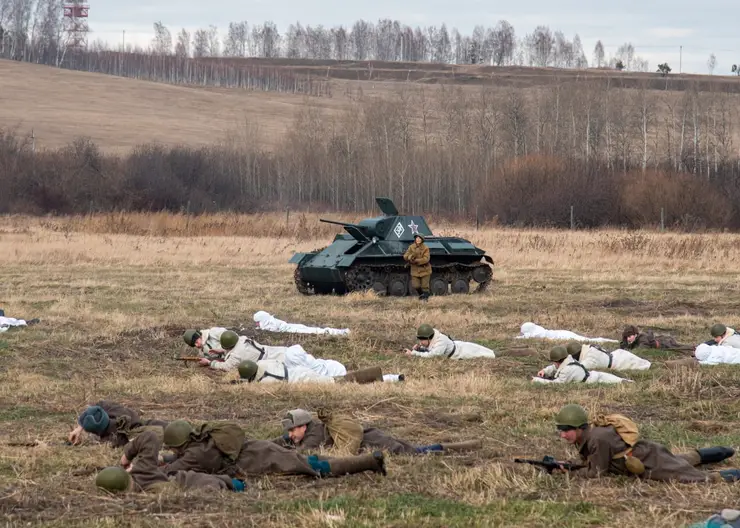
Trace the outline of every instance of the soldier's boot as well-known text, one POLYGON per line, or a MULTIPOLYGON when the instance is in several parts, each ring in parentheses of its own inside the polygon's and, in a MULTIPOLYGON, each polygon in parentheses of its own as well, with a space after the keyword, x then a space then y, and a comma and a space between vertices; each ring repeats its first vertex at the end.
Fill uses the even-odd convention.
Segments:
POLYGON ((466 451, 480 449, 483 444, 481 440, 471 440, 467 441, 452 443, 442 443, 441 445, 444 451, 466 451))
POLYGON ((538 350, 531 348, 513 348, 511 349, 504 349, 497 353, 498 356, 503 357, 534 357, 539 356, 538 350))
POLYGON ((679 368, 684 366, 689 367, 697 366, 698 364, 697 360, 694 357, 677 360, 670 360, 665 362, 665 366, 669 368, 679 368))
POLYGON ((431 294, 427 291, 422 291, 422 292, 419 297, 420 300, 423 301, 427 301, 430 295, 431 294))
POLYGON ((380 451, 376 451, 368 454, 330 459, 328 462, 329 466, 329 476, 338 476, 369 471, 380 473, 385 476, 387 474, 385 466, 384 454, 380 451))
POLYGON ((719 470, 719 474, 724 481, 729 482, 735 482, 740 480, 740 469, 729 469, 725 470, 719 470))
POLYGON ((367 383, 372 383, 378 381, 383 382, 383 375, 381 367, 369 367, 371 368, 362 369, 349 372, 343 377, 344 381, 360 383, 360 384, 367 383))
POLYGON ((692 465, 708 464, 717 463, 731 457, 735 454, 735 450, 733 448, 721 446, 715 446, 715 447, 696 449, 696 453, 698 454, 699 462, 692 465))
POLYGON ((430 444, 432 445, 420 446, 415 447, 418 454, 425 454, 431 452, 440 452, 444 451, 444 450, 441 444, 430 444))

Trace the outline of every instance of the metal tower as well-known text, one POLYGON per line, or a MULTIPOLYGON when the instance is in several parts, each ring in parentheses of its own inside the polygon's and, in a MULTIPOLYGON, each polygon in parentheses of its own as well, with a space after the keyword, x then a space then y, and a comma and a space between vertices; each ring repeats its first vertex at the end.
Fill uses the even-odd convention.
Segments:
POLYGON ((66 37, 66 48, 77 50, 82 50, 86 49, 88 44, 87 35, 89 31, 88 20, 89 4, 81 0, 66 1, 63 5, 63 27, 66 37))

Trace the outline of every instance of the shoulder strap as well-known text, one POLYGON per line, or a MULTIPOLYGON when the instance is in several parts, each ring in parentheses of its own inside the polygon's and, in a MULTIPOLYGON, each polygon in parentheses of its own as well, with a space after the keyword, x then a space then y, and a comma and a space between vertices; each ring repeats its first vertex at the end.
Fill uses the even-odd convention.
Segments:
POLYGON ((266 377, 271 377, 279 380, 283 380, 288 381, 288 371, 287 366, 283 363, 284 376, 280 376, 266 371, 262 378, 263 379, 266 377))
POLYGON ((255 341, 250 338, 247 337, 246 340, 248 343, 260 352, 260 357, 259 355, 258 361, 263 359, 266 353, 264 348, 259 346, 258 345, 255 341))
POLYGON ((583 369, 585 375, 583 380, 581 381, 585 383, 588 378, 590 373, 589 372, 580 362, 574 360, 571 364, 576 365, 582 369, 583 369))

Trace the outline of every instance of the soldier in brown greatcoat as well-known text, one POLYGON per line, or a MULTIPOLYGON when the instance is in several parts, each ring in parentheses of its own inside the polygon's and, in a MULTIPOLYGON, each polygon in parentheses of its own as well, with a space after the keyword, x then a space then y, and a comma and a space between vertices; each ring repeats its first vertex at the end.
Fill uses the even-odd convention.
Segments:
POLYGON ((430 252, 428 247, 424 242, 424 237, 416 233, 414 241, 406 251, 403 257, 410 265, 411 269, 410 273, 411 277, 411 287, 419 294, 419 299, 424 300, 428 299, 430 292, 430 279, 432 272, 432 267, 430 263, 430 252))
POLYGON ((106 400, 101 400, 84 410, 78 417, 78 426, 69 435, 68 440, 74 445, 80 444, 83 431, 98 437, 101 442, 109 443, 112 447, 116 448, 125 446, 131 438, 148 429, 161 429, 166 426, 168 422, 154 419, 146 420, 141 420, 139 412, 112 401, 106 400))
POLYGON ((184 420, 178 420, 170 423, 164 431, 164 444, 175 453, 175 460, 164 466, 163 471, 168 474, 179 471, 189 470, 212 474, 247 475, 281 474, 304 475, 315 477, 336 476, 367 471, 371 471, 386 474, 383 454, 378 451, 366 455, 334 458, 320 457, 316 455, 306 456, 280 446, 269 440, 255 440, 247 439, 243 430, 236 424, 229 422, 208 422, 195 426, 184 420))
POLYGON ((121 466, 104 468, 98 475, 96 479, 96 486, 111 491, 162 491, 168 488, 177 487, 181 489, 192 489, 196 488, 218 490, 243 491, 245 486, 243 480, 234 478, 224 475, 216 475, 197 472, 189 470, 173 472, 168 476, 158 465, 158 455, 162 445, 161 437, 152 431, 146 431, 127 444, 121 459, 121 466))
POLYGON ((675 338, 670 335, 655 335, 651 329, 643 332, 637 327, 633 325, 629 325, 625 327, 622 336, 622 340, 620 344, 620 348, 626 350, 632 350, 636 348, 670 349, 677 350, 694 350, 693 346, 678 343, 675 338))
POLYGON ((482 442, 478 440, 455 443, 440 443, 422 446, 418 446, 404 440, 395 438, 374 427, 365 427, 359 422, 351 418, 333 413, 323 409, 318 411, 318 421, 305 409, 295 409, 288 412, 282 421, 285 434, 273 440, 276 444, 301 451, 319 450, 333 447, 354 454, 364 448, 381 449, 396 454, 421 454, 429 452, 473 450, 481 447, 482 442))
POLYGON ((676 481, 685 483, 740 480, 740 469, 729 469, 711 473, 696 469, 696 465, 719 462, 733 455, 734 449, 723 447, 714 447, 698 449, 686 454, 674 454, 663 445, 640 438, 634 423, 623 415, 610 415, 599 417, 591 424, 586 410, 579 405, 569 404, 562 408, 554 418, 561 438, 578 448, 581 460, 571 462, 577 464, 587 463, 585 468, 573 470, 572 474, 588 478, 597 478, 606 474, 631 475, 650 480, 667 481, 676 481))

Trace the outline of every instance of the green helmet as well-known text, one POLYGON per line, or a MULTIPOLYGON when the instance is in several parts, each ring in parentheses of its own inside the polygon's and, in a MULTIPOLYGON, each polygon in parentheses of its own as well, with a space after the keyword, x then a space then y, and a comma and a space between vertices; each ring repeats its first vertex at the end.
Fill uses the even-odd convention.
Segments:
POLYGON ((189 422, 182 420, 177 420, 170 423, 165 427, 163 435, 163 443, 168 447, 181 447, 188 441, 193 430, 189 422))
POLYGON ((253 361, 247 360, 240 363, 238 367, 240 378, 248 380, 251 382, 255 377, 258 369, 258 365, 253 361))
POLYGON ((417 330, 417 339, 431 339, 434 334, 434 330, 432 325, 426 323, 419 326, 417 330))
POLYGON ((579 355, 581 351, 582 347, 582 344, 578 342, 573 341, 568 343, 566 349, 569 355, 574 356, 574 357, 579 355))
POLYGON ((718 323, 712 326, 710 331, 712 336, 715 337, 720 337, 724 336, 727 331, 727 327, 724 324, 718 323))
POLYGON ((184 342, 189 346, 194 347, 195 345, 195 341, 202 336, 201 332, 195 329, 189 329, 184 332, 183 337, 184 342))
POLYGON ((560 345, 553 347, 550 351, 549 357, 550 361, 557 362, 563 361, 569 354, 568 349, 563 346, 560 345))
POLYGON ((556 426, 564 426, 577 428, 587 424, 588 422, 588 413, 582 406, 575 404, 568 404, 561 408, 555 417, 556 426))
POLYGON ((235 331, 227 330, 221 335, 220 339, 220 343, 224 350, 229 350, 235 347, 239 340, 239 336, 235 331))
POLYGON ((127 491, 130 485, 131 477, 127 471, 121 467, 106 467, 98 473, 95 482, 96 486, 112 492, 127 491))

